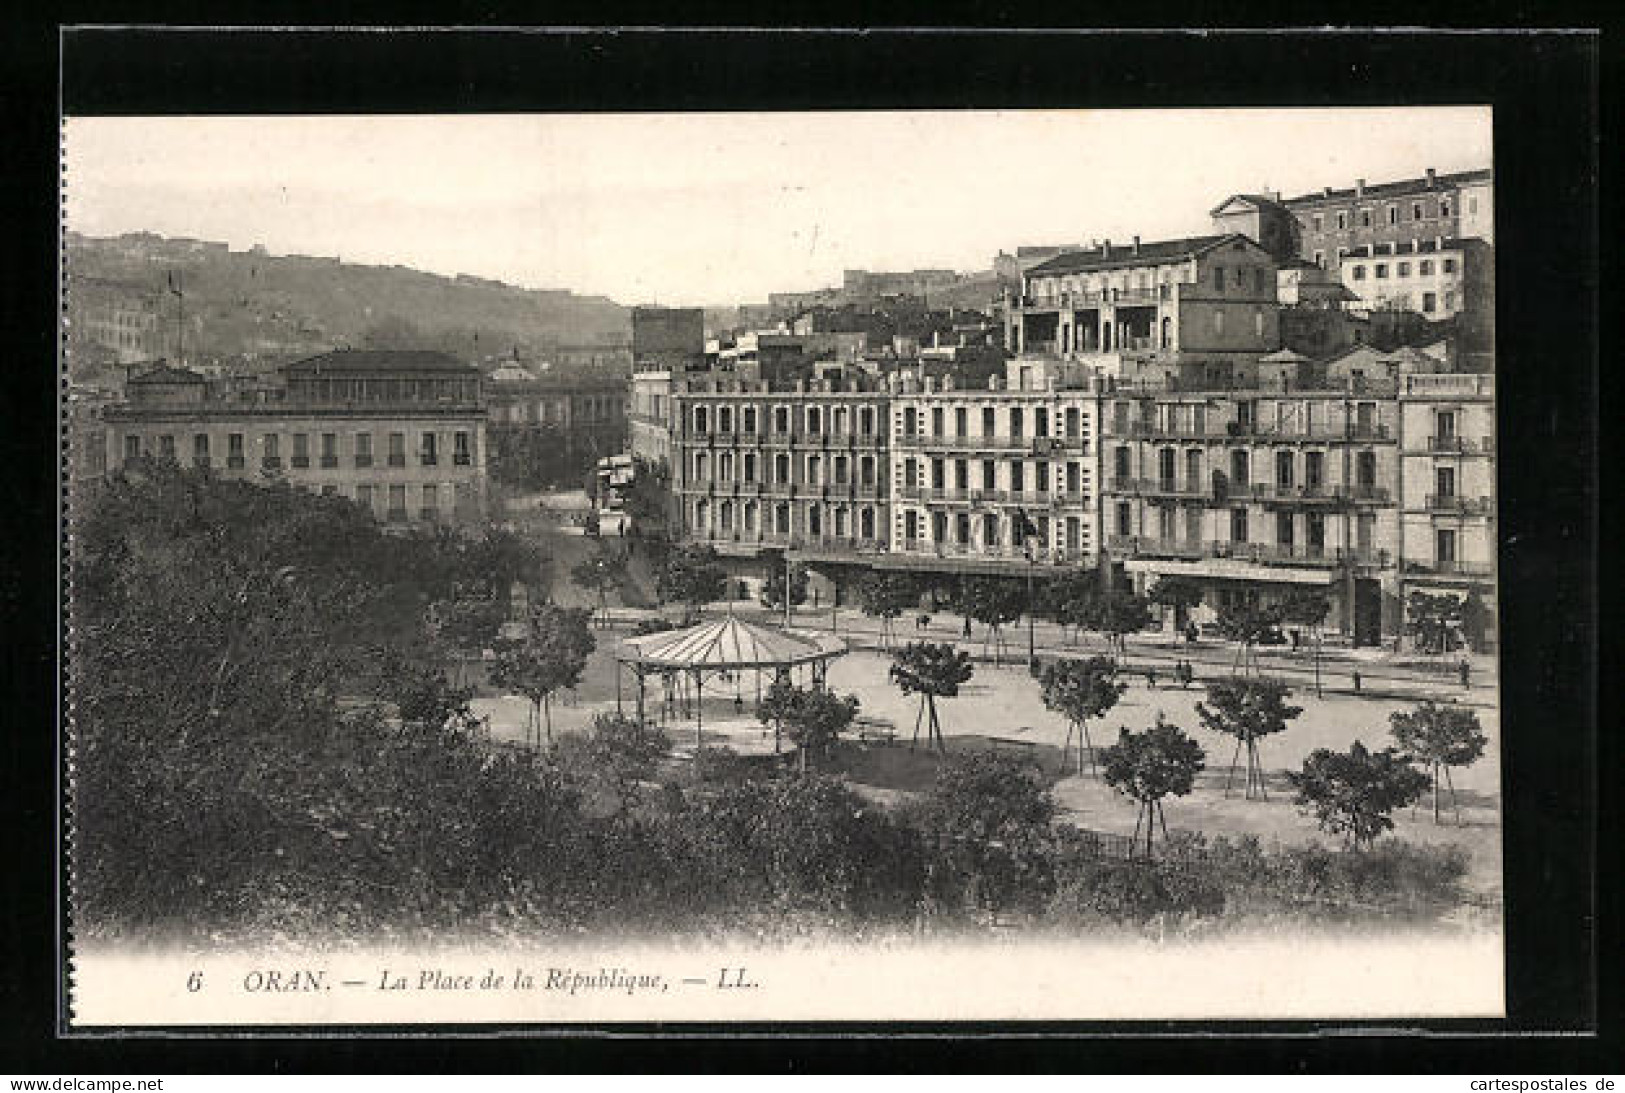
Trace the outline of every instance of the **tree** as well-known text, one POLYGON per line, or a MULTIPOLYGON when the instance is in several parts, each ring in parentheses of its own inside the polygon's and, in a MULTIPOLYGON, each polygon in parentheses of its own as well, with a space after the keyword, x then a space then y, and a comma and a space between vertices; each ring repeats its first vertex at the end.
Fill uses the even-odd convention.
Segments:
POLYGON ((1173 610, 1176 629, 1183 629, 1186 624, 1190 610, 1204 601, 1202 585, 1192 578, 1176 576, 1163 576, 1158 579, 1149 596, 1150 602, 1173 610))
POLYGON ((532 702, 531 732, 545 719, 547 742, 552 743, 550 697, 559 690, 573 687, 579 682, 589 657, 596 647, 596 639, 589 633, 589 611, 543 604, 532 611, 526 636, 518 641, 502 642, 490 676, 496 685, 524 695, 532 702))
POLYGON ((890 649, 895 637, 893 621, 919 602, 919 593, 914 581, 904 574, 875 571, 867 574, 858 582, 857 593, 863 610, 867 615, 881 619, 883 648, 890 649))
POLYGON ((1357 740, 1346 754, 1318 748, 1305 759, 1301 772, 1288 772, 1288 779, 1297 791, 1295 803, 1307 813, 1313 813, 1321 830, 1344 837, 1345 845, 1357 850, 1369 848, 1380 833, 1394 828, 1390 813, 1417 800, 1427 788, 1428 778, 1389 748, 1373 753, 1357 740))
POLYGON ((971 906, 997 908, 1022 895, 1040 892, 1051 870, 1050 842, 1057 803, 1030 764, 1003 753, 983 752, 948 756, 938 769, 934 783, 917 808, 917 825, 938 844, 936 887, 952 886, 951 894, 971 906))
POLYGON ((1391 733, 1398 747, 1405 753, 1427 764, 1433 789, 1433 814, 1436 825, 1440 822, 1440 773, 1449 788, 1452 806, 1460 824, 1460 811, 1449 772, 1451 768, 1471 765, 1484 754, 1488 739, 1474 710, 1444 705, 1425 700, 1412 712, 1395 711, 1390 715, 1391 733))
POLYGON ((571 570, 571 578, 578 586, 595 594, 598 601, 603 625, 609 625, 608 592, 622 583, 626 576, 628 565, 628 557, 624 551, 605 543, 601 543, 594 551, 576 563, 571 570))
MULTIPOLYGON (((1025 598, 1021 586, 1013 581, 996 577, 974 577, 967 580, 964 592, 964 609, 970 618, 985 625, 993 647, 994 663, 999 665, 1003 647, 1002 626, 1021 617, 1025 604, 1025 598)), ((988 643, 984 640, 984 653, 988 643)))
POLYGON ((1141 804, 1135 834, 1136 841, 1143 824, 1147 858, 1152 854, 1153 822, 1160 821, 1166 840, 1168 833, 1162 801, 1166 796, 1186 796, 1191 792, 1196 776, 1204 767, 1205 753, 1199 744, 1178 727, 1167 723, 1159 711, 1155 725, 1140 734, 1121 728, 1118 743, 1105 749, 1101 756, 1107 783, 1141 804))
POLYGON ((502 604, 497 598, 459 597, 431 602, 425 612, 425 627, 431 639, 443 648, 453 661, 453 681, 461 683, 465 659, 479 656, 494 640, 506 614, 502 604))
POLYGON ((1488 636, 1488 632, 1493 623, 1493 616, 1481 595, 1476 589, 1468 591, 1461 604, 1460 621, 1460 628, 1464 639, 1475 652, 1484 650, 1488 636))
POLYGON ((1237 759, 1244 747, 1246 751, 1246 798, 1268 797, 1265 776, 1258 754, 1258 741, 1263 737, 1284 731, 1290 721, 1302 712, 1302 707, 1290 705, 1284 700, 1291 694, 1285 683, 1274 679, 1233 677, 1229 679, 1213 679, 1207 685, 1207 702, 1197 702, 1196 710, 1205 728, 1236 738, 1237 745, 1225 786, 1225 797, 1229 796, 1237 759))
POLYGON ((935 699, 958 696, 960 686, 972 677, 974 670, 968 654, 948 643, 910 642, 895 652, 889 675, 905 695, 918 694, 922 698, 910 749, 917 743, 922 719, 926 719, 928 741, 934 741, 940 752, 946 752, 935 699))
POLYGON ((623 507, 628 516, 641 531, 664 526, 670 498, 670 470, 664 461, 653 461, 641 456, 634 456, 632 477, 624 491, 623 507))
POLYGON ((1256 674, 1258 670, 1256 646, 1278 627, 1280 620, 1279 608, 1272 605, 1261 605, 1254 596, 1244 596, 1221 605, 1216 623, 1224 637, 1238 643, 1237 653, 1233 666, 1233 672, 1238 675, 1245 672, 1250 665, 1256 674))
POLYGON ((1047 707, 1065 716, 1068 721, 1068 734, 1063 747, 1060 773, 1065 774, 1067 757, 1075 733, 1079 736, 1077 769, 1080 775, 1085 748, 1089 754, 1091 769, 1095 770, 1095 750, 1088 734, 1088 721, 1104 714, 1118 702, 1128 684, 1117 680, 1114 666, 1107 657, 1092 657, 1087 660, 1063 659, 1047 665, 1041 678, 1043 699, 1047 707))
POLYGON ((1094 572, 1079 568, 1068 568, 1048 584, 1044 598, 1049 606, 1048 614, 1066 630, 1072 630, 1071 640, 1075 642, 1080 631, 1089 625, 1095 614, 1094 605, 1099 595, 1099 578, 1094 572))
POLYGON ((1406 600, 1405 632, 1412 637, 1415 647, 1424 653, 1442 655, 1458 649, 1461 643, 1459 628, 1462 620, 1462 600, 1449 594, 1432 594, 1418 590, 1412 590, 1406 600))
POLYGON ((722 598, 725 591, 725 576, 714 548, 702 544, 674 548, 668 554, 657 575, 657 591, 663 602, 682 602, 685 606, 685 621, 691 622, 697 617, 700 606, 722 598))
POLYGON ((589 733, 566 737, 567 743, 561 748, 568 766, 583 783, 597 786, 615 801, 617 815, 624 815, 638 802, 642 786, 652 779, 660 762, 670 752, 671 742, 666 733, 656 725, 614 713, 596 714, 589 733))
POLYGON ((1316 696, 1322 695, 1320 665, 1322 627, 1330 609, 1330 601, 1324 592, 1311 589, 1294 589, 1285 595, 1280 602, 1279 609, 1281 620, 1286 623, 1310 628, 1313 644, 1313 656, 1316 696))
POLYGON ((1146 628, 1153 619, 1150 602, 1145 596, 1121 592, 1097 595, 1086 614, 1088 627, 1107 637, 1108 647, 1126 657, 1126 636, 1146 628))
POLYGON ((798 747, 798 766, 803 775, 807 771, 809 751, 826 755, 830 747, 856 716, 860 704, 853 694, 842 697, 822 688, 797 688, 781 675, 763 696, 757 715, 764 723, 774 725, 776 752, 781 729, 798 747))
POLYGON ((784 604, 787 568, 789 572, 790 601, 792 606, 800 606, 806 602, 808 594, 808 573, 806 567, 800 564, 788 564, 782 550, 765 550, 760 554, 764 565, 764 584, 760 599, 763 606, 771 609, 782 608, 784 604))

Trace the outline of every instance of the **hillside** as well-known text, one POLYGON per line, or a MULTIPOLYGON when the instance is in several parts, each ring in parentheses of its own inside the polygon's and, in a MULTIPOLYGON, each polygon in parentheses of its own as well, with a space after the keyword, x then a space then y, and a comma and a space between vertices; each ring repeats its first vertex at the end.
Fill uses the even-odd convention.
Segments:
POLYGON ((516 348, 539 356, 558 346, 625 345, 630 337, 628 309, 603 296, 579 296, 564 290, 534 291, 471 276, 447 277, 398 266, 359 265, 325 257, 271 255, 260 250, 231 251, 222 244, 178 240, 142 233, 105 239, 69 235, 67 250, 70 295, 74 278, 97 278, 128 283, 158 297, 166 325, 175 323, 176 299, 163 293, 171 273, 178 273, 185 290, 187 350, 195 359, 270 358, 346 345, 413 343, 447 349, 468 359, 516 348))

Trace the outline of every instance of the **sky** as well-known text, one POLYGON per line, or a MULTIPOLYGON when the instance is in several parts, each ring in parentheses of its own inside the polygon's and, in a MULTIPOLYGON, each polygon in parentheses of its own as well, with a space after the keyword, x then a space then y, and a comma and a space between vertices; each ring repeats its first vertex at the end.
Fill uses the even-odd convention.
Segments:
POLYGON ((1488 107, 1337 109, 259 117, 70 118, 63 125, 66 227, 94 237, 143 230, 373 264, 398 264, 444 274, 468 273, 537 289, 558 288, 609 296, 624 304, 717 305, 762 301, 770 291, 798 291, 839 283, 843 269, 990 268, 994 254, 1023 245, 1167 238, 1209 231, 1208 211, 1231 193, 1273 189, 1289 197, 1364 178, 1370 183, 1491 165, 1491 115, 1488 107))

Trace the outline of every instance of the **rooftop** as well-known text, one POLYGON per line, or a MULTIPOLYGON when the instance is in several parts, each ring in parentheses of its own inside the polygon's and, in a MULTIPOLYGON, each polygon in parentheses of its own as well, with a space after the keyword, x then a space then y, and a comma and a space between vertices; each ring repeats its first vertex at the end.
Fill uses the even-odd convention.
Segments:
MULTIPOLYGON (((1493 169, 1480 168, 1466 171, 1435 175, 1431 178, 1420 177, 1364 186, 1362 198, 1384 198, 1404 196, 1479 182, 1487 182, 1493 180, 1493 169)), ((1356 197, 1356 188, 1328 188, 1320 192, 1289 198, 1281 203, 1288 205, 1311 204, 1316 202, 1349 200, 1356 197)))
MULTIPOLYGON (((1071 273, 1087 270, 1104 269, 1179 261, 1204 252, 1232 238, 1245 240, 1246 236, 1231 233, 1207 235, 1126 246, 1103 245, 1092 249, 1063 254, 1040 264, 1029 271, 1029 276, 1071 273)), ((1256 247, 1250 239, 1245 241, 1256 247)))
POLYGON ((477 369, 443 352, 427 350, 364 350, 344 349, 323 354, 285 365, 284 372, 300 375, 410 373, 442 375, 478 375, 477 369))
POLYGON ((177 383, 194 384, 203 384, 207 381, 202 374, 191 370, 173 367, 163 362, 159 362, 158 366, 149 371, 130 378, 128 382, 134 384, 173 384, 177 383))

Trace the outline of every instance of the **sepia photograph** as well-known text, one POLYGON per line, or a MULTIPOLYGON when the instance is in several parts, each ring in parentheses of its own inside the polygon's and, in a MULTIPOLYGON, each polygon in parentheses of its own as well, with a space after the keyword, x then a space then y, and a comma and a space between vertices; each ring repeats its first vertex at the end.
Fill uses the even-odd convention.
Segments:
POLYGON ((63 117, 61 327, 70 1025, 84 1027, 518 1023, 1493 1018, 1505 1015, 1496 407, 1496 162, 1490 106, 63 117))

